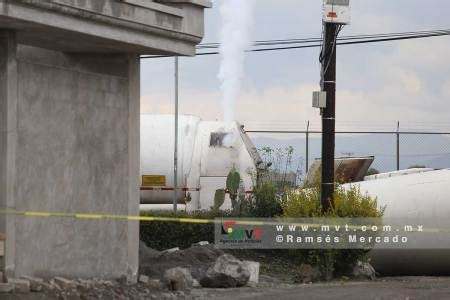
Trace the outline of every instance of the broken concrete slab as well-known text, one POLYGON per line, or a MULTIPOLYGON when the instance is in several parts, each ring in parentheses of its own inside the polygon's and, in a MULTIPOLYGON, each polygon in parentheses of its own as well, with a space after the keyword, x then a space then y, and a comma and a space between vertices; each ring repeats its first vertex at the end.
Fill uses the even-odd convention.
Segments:
POLYGON ((259 276, 260 264, 259 262, 249 261, 243 261, 244 264, 247 269, 250 273, 250 277, 247 284, 249 286, 256 286, 259 282, 259 276))
POLYGON ((76 282, 72 280, 61 277, 56 277, 52 279, 54 283, 55 284, 62 289, 68 289, 76 287, 76 282))
POLYGON ((213 266, 209 268, 204 277, 200 280, 200 284, 204 287, 215 288, 228 288, 245 286, 248 282, 250 277, 250 273, 243 261, 239 260, 233 256, 228 254, 224 254, 218 258, 213 266))

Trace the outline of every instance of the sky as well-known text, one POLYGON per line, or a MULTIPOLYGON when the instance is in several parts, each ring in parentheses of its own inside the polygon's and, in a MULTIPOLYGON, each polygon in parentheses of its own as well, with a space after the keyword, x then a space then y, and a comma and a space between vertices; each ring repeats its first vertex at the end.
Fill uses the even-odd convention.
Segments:
MULTIPOLYGON (((393 130, 399 120, 402 129, 450 130, 450 36, 372 44, 339 46, 337 50, 337 95, 336 122, 337 130, 393 130)), ((309 119, 312 129, 320 129, 320 111, 311 107, 311 92, 319 90, 320 66, 318 59, 320 48, 311 48, 271 52, 247 53, 245 60, 245 73, 240 93, 235 106, 235 119, 249 130, 304 130, 309 119)), ((369 34, 440 29, 450 29, 450 0, 352 0, 351 16, 352 22, 342 30, 341 35, 369 34)), ((252 40, 263 40, 320 37, 322 29, 322 0, 255 0, 252 40)), ((180 58, 180 88, 179 93, 180 113, 199 116, 205 120, 222 120, 221 102, 220 82, 218 78, 220 59, 218 55, 180 58)), ((141 113, 174 113, 174 97, 173 58, 142 59, 141 72, 141 113)), ((215 0, 212 8, 205 11, 205 36, 202 43, 218 42, 221 23, 219 8, 223 0, 215 0)))

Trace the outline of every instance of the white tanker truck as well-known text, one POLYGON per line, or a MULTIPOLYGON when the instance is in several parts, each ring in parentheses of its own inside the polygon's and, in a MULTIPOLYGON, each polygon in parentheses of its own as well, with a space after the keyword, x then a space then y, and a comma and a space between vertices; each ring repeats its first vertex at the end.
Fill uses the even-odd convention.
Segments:
MULTIPOLYGON (((227 175, 233 167, 239 171, 246 191, 251 193, 257 170, 263 167, 263 163, 255 147, 242 128, 237 122, 226 123, 217 121, 203 121, 198 117, 183 115, 179 117, 179 125, 177 193, 177 199, 180 209, 194 210, 209 209, 212 205, 216 189, 225 188, 227 175)), ((174 192, 174 154, 174 115, 166 115, 142 114, 141 121, 141 210, 172 207, 174 192)), ((231 201, 227 196, 223 208, 231 208, 231 201)))

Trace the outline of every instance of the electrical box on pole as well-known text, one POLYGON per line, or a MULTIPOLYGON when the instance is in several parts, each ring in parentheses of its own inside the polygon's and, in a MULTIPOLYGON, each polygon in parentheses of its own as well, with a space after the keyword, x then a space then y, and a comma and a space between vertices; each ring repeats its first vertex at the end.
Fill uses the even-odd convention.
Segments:
POLYGON ((313 97, 312 106, 315 108, 325 108, 326 106, 326 92, 324 91, 314 91, 313 93, 313 97))
POLYGON ((350 0, 324 0, 323 9, 323 22, 328 23, 333 23, 345 25, 350 23, 350 0))

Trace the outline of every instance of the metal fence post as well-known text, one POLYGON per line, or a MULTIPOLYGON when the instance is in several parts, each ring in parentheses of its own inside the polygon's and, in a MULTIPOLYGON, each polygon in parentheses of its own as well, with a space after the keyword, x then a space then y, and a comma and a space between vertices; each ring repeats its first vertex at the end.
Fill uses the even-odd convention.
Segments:
POLYGON ((178 181, 177 183, 178 175, 178 169, 177 171, 178 163, 178 109, 179 109, 178 105, 179 91, 178 92, 179 84, 179 60, 178 56, 175 56, 175 82, 174 80, 175 86, 175 111, 174 116, 175 121, 174 128, 175 126, 174 133, 175 137, 174 146, 174 184, 173 205, 173 209, 176 213, 177 209, 177 201, 178 181))
POLYGON ((397 170, 400 170, 400 133, 399 128, 400 124, 398 120, 397 122, 397 126, 396 141, 396 164, 397 170))
POLYGON ((309 125, 310 123, 308 119, 307 123, 306 132, 305 131, 306 141, 305 158, 305 177, 308 172, 309 168, 309 125))

